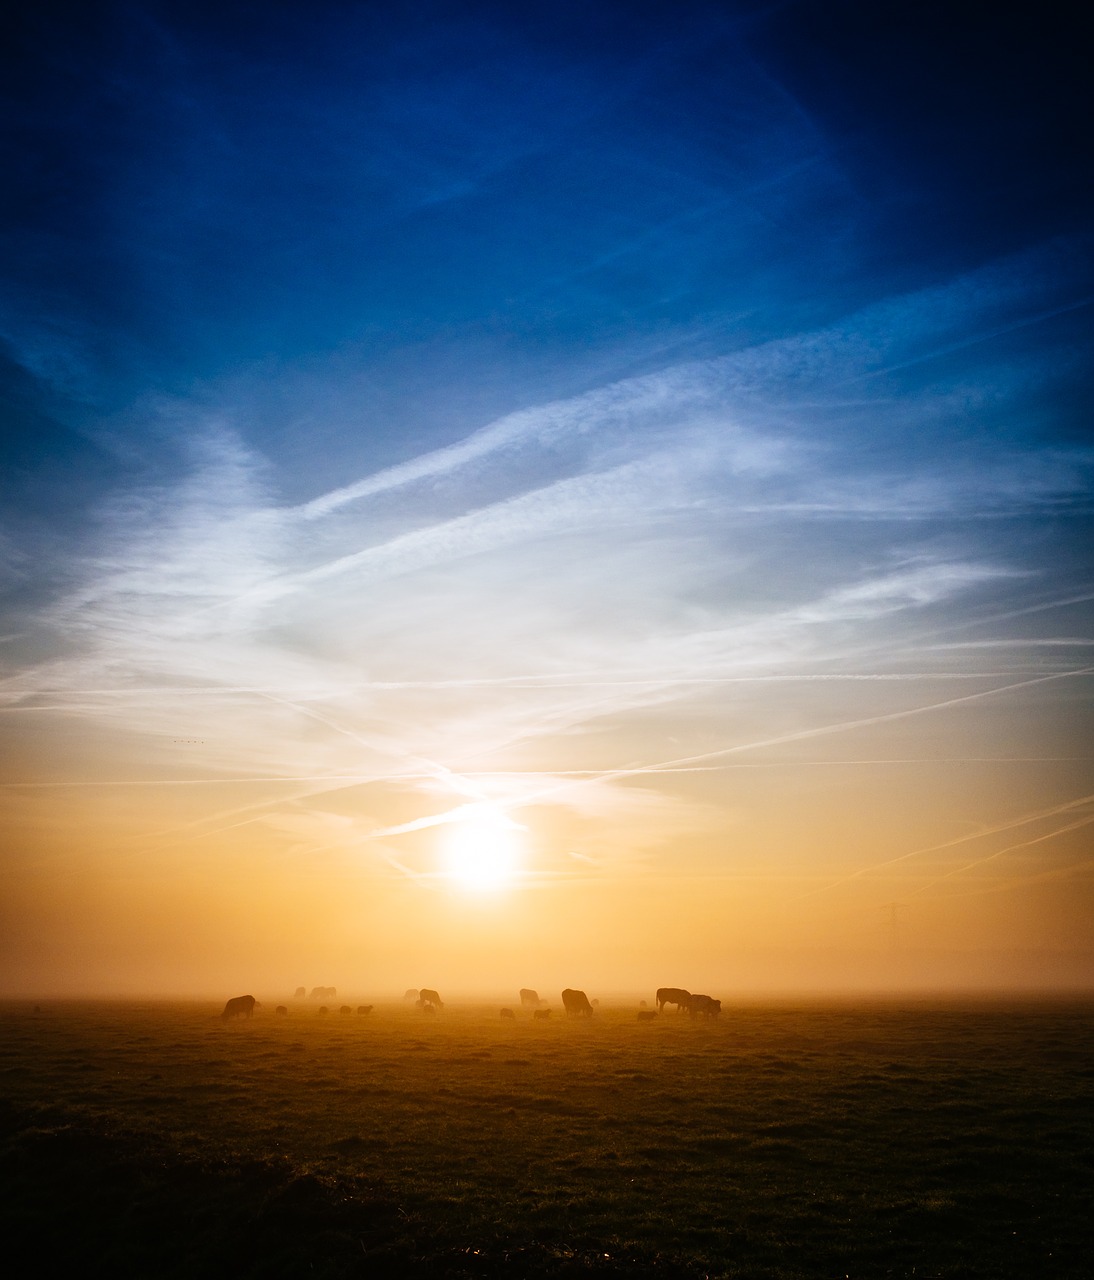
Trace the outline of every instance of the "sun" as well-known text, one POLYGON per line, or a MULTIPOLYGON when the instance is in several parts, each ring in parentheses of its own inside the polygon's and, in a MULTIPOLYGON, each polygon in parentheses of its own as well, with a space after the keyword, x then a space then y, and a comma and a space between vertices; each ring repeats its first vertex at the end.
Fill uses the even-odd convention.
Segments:
POLYGON ((462 888, 477 892, 496 892, 512 884, 519 871, 521 827, 500 813, 479 811, 450 825, 444 834, 442 850, 444 874, 462 888))

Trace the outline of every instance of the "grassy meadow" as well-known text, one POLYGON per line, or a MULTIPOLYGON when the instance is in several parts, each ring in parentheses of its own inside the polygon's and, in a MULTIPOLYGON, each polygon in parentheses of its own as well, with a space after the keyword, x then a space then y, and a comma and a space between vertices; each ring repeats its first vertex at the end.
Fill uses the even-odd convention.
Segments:
POLYGON ((313 1002, 286 1000, 288 1016, 274 1015, 277 999, 256 991, 264 1003, 252 1019, 221 1021, 218 1005, 187 1003, 9 1003, 0 1008, 0 1199, 8 1255, 32 1259, 20 1274, 99 1276, 539 1276, 630 1275, 772 1277, 1087 1277, 1094 1269, 1094 1005, 1084 1002, 725 1003, 722 1018, 696 1021, 672 1012, 639 1023, 636 1001, 605 1004, 592 1019, 552 1019, 502 1021, 496 1005, 451 1005, 433 1017, 394 1001, 365 1016, 319 1015, 313 1002))

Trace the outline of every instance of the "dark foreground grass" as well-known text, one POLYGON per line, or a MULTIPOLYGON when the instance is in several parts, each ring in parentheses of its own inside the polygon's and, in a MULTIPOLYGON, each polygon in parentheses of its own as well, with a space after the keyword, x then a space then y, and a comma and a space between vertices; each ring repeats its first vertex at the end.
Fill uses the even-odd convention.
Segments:
POLYGON ((12 1005, 0 1011, 0 1208, 7 1254, 35 1259, 25 1274, 97 1276, 538 1276, 633 1275, 757 1277, 1089 1277, 1094 1268, 1094 1005, 1044 1002, 1008 1005, 807 1005, 729 1009, 716 1024, 668 1016, 639 1025, 632 1009, 606 1009, 589 1021, 502 1022, 493 1009, 456 1008, 432 1019, 395 1006, 366 1018, 321 1018, 306 1008, 224 1024, 212 1008, 194 1005, 12 1005))

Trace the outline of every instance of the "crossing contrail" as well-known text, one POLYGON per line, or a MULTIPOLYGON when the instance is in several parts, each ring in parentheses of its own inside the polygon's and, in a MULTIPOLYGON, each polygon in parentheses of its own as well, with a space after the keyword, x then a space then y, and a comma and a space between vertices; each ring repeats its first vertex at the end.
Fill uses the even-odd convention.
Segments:
POLYGON ((953 877, 975 868, 1013 851, 1049 841, 1069 832, 1076 830, 1094 823, 1094 813, 1048 833, 1003 848, 963 866, 950 871, 907 894, 906 897, 914 897, 953 877))
POLYGON ((864 875, 927 853, 939 851, 1005 831, 1036 821, 1073 810, 1094 801, 1093 793, 1060 805, 1032 812, 1006 822, 936 844, 924 847, 863 867, 804 896, 838 887, 864 875))

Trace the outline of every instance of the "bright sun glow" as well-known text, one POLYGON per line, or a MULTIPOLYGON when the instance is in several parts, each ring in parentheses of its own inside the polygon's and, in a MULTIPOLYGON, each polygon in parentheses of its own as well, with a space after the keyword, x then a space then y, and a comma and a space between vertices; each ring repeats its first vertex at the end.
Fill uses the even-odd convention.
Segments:
POLYGON ((445 833, 443 851, 445 872, 453 880, 466 889, 482 892, 497 891, 512 883, 518 871, 520 827, 498 814, 481 814, 453 824, 445 833))

